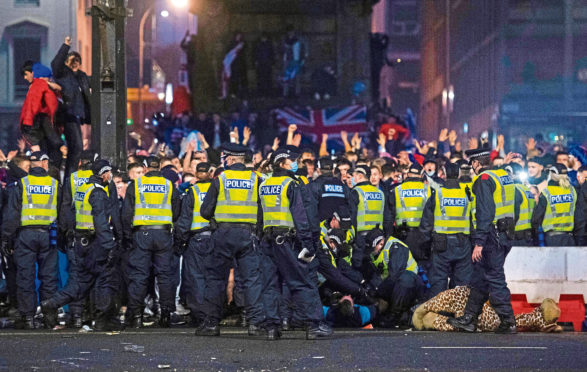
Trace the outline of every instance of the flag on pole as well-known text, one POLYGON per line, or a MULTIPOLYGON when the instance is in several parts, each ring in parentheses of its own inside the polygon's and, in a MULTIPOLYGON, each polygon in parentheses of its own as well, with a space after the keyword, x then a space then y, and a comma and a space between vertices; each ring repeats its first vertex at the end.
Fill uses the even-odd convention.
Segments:
POLYGON ((231 70, 231 66, 234 61, 243 48, 244 46, 244 42, 240 42, 232 49, 227 53, 223 61, 223 68, 221 74, 221 83, 220 81, 221 90, 220 99, 226 99, 228 95, 229 85, 232 72, 231 70))

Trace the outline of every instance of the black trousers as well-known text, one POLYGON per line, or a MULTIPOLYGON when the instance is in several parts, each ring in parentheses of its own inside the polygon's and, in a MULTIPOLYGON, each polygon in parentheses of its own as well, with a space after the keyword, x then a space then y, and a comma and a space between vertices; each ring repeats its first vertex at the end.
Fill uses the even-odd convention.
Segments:
POLYGON ((147 294, 151 269, 156 277, 159 290, 161 310, 173 312, 175 309, 175 283, 174 274, 172 271, 174 253, 172 247, 173 244, 171 232, 167 230, 141 230, 133 233, 133 247, 128 256, 128 310, 131 316, 135 316, 142 315, 144 308, 144 300, 147 294))
POLYGON ((71 120, 65 120, 64 127, 64 133, 67 144, 68 150, 68 155, 66 163, 65 177, 77 170, 83 148, 83 142, 81 130, 81 126, 79 121, 71 120))
POLYGON ((447 240, 441 243, 445 247, 438 247, 433 241, 432 250, 431 268, 428 275, 431 287, 428 294, 428 298, 431 298, 448 288, 448 280, 450 276, 451 286, 459 286, 468 285, 470 281, 473 269, 472 256, 472 249, 470 240, 468 236, 459 237, 447 234, 444 238, 447 240))
POLYGON ((218 323, 221 319, 223 306, 226 301, 226 290, 230 269, 233 265, 234 259, 236 259, 236 267, 242 280, 246 312, 247 318, 250 324, 259 325, 264 321, 265 315, 262 304, 262 277, 260 267, 260 253, 256 243, 256 238, 253 234, 253 224, 249 227, 242 224, 222 224, 213 233, 211 251, 206 260, 206 274, 204 298, 204 311, 207 320, 213 323, 218 323))
POLYGON ((295 319, 306 324, 317 323, 323 318, 322 306, 315 278, 315 272, 313 262, 309 263, 301 262, 298 258, 299 250, 294 247, 294 241, 286 239, 283 244, 279 244, 272 238, 262 240, 263 262, 263 273, 264 281, 263 302, 267 318, 266 323, 268 327, 279 326, 281 319, 279 311, 281 290, 281 279, 289 291, 295 319))
POLYGON ((399 277, 395 282, 390 278, 385 279, 380 285, 377 290, 377 297, 380 297, 389 302, 389 312, 393 314, 400 314, 410 309, 410 307, 414 305, 416 300, 423 285, 421 280, 417 274, 406 270, 399 277))
POLYGON ((558 233, 554 234, 550 233, 545 233, 545 246, 556 246, 560 247, 569 246, 576 246, 575 238, 571 232, 558 233))
POLYGON ((18 309, 22 316, 35 316, 37 305, 37 297, 35 287, 36 268, 34 264, 38 264, 38 278, 41 282, 39 293, 40 300, 42 301, 51 297, 57 292, 58 286, 58 252, 55 248, 50 247, 50 239, 48 230, 24 228, 19 231, 15 244, 14 258, 17 270, 16 277, 18 309))
POLYGON ((91 291, 94 304, 99 316, 114 316, 117 314, 119 301, 120 281, 119 270, 115 265, 111 266, 107 266, 107 253, 103 248, 98 245, 96 240, 76 238, 75 242, 71 255, 74 260, 72 263, 73 269, 66 286, 53 297, 53 300, 57 306, 62 306, 73 302, 77 307, 80 315, 81 313, 81 301, 87 297, 91 291))
POLYGON ((206 269, 205 262, 206 258, 211 252, 211 232, 204 232, 202 233, 194 234, 190 239, 186 250, 183 254, 182 287, 184 288, 187 304, 191 311, 191 317, 198 320, 202 320, 206 317, 203 310, 204 302, 204 297, 206 269))
POLYGON ((497 234, 493 232, 490 234, 482 251, 482 260, 473 264, 473 272, 470 283, 472 288, 465 312, 471 312, 476 315, 480 315, 484 303, 489 299, 491 305, 494 309, 501 319, 514 320, 513 309, 510 300, 510 292, 507 286, 504 270, 504 266, 505 260, 511 248, 511 243, 507 238, 504 233, 497 234))

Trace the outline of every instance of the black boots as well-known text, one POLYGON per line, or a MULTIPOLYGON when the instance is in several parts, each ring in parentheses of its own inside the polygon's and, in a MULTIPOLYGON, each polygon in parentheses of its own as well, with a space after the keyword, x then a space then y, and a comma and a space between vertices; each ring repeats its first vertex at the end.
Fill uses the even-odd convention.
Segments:
POLYGON ((258 336, 264 333, 264 329, 261 328, 261 327, 251 324, 249 324, 248 327, 248 335, 251 336, 258 336))
POLYGON ((457 329, 460 330, 471 333, 476 331, 477 316, 467 313, 462 316, 457 318, 448 318, 447 323, 457 329))
POLYGON ((34 318, 33 316, 22 316, 20 322, 17 322, 17 328, 22 329, 29 330, 33 330, 35 329, 34 318))
POLYGON ((306 332, 306 340, 313 340, 317 338, 323 338, 331 336, 333 332, 332 328, 324 322, 321 322, 310 325, 307 329, 306 332))
POLYGON ((219 325, 208 320, 207 320, 202 323, 202 325, 196 330, 195 334, 198 336, 219 336, 220 332, 219 325))
POLYGON ((70 322, 70 327, 78 329, 83 327, 83 323, 82 316, 81 314, 72 314, 72 316, 70 322))
POLYGON ((170 326, 171 316, 171 312, 168 310, 162 309, 159 321, 159 326, 163 328, 169 328, 170 326))
POLYGON ((134 315, 130 317, 130 320, 129 327, 132 328, 138 329, 143 327, 142 315, 134 315))
POLYGON ((495 331, 496 334, 516 334, 517 330, 515 322, 515 318, 504 318, 500 317, 501 322, 497 329, 495 331))
POLYGON ((266 339, 269 341, 275 341, 279 339, 281 337, 281 333, 277 327, 273 328, 271 328, 267 330, 267 332, 266 339))

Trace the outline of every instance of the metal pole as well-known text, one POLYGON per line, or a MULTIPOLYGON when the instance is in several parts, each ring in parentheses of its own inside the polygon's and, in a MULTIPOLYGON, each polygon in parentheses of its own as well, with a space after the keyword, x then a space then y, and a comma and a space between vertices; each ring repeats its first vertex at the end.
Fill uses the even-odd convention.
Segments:
POLYGON ((144 83, 144 31, 146 20, 153 10, 154 5, 150 5, 144 13, 140 21, 139 30, 139 82, 138 97, 139 115, 138 119, 141 123, 144 119, 144 109, 142 101, 142 91, 144 83))
POLYGON ((446 121, 446 128, 450 129, 450 115, 451 115, 449 91, 450 91, 450 35, 450 17, 451 7, 450 0, 446 0, 445 34, 445 48, 446 52, 445 59, 446 66, 445 75, 446 78, 445 87, 447 94, 446 121))
POLYGON ((573 77, 573 4, 573 0, 564 0, 564 52, 563 63, 564 67, 563 80, 563 86, 564 104, 565 110, 570 110, 573 97, 572 91, 573 77))

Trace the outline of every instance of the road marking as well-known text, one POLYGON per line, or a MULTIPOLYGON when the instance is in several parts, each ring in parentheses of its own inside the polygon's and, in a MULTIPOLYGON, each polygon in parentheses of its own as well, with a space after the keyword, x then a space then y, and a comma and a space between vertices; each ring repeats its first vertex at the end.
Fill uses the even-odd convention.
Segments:
POLYGON ((532 349, 543 350, 548 348, 546 347, 528 347, 522 346, 518 347, 510 346, 502 346, 504 347, 498 346, 423 346, 422 349, 532 349))

